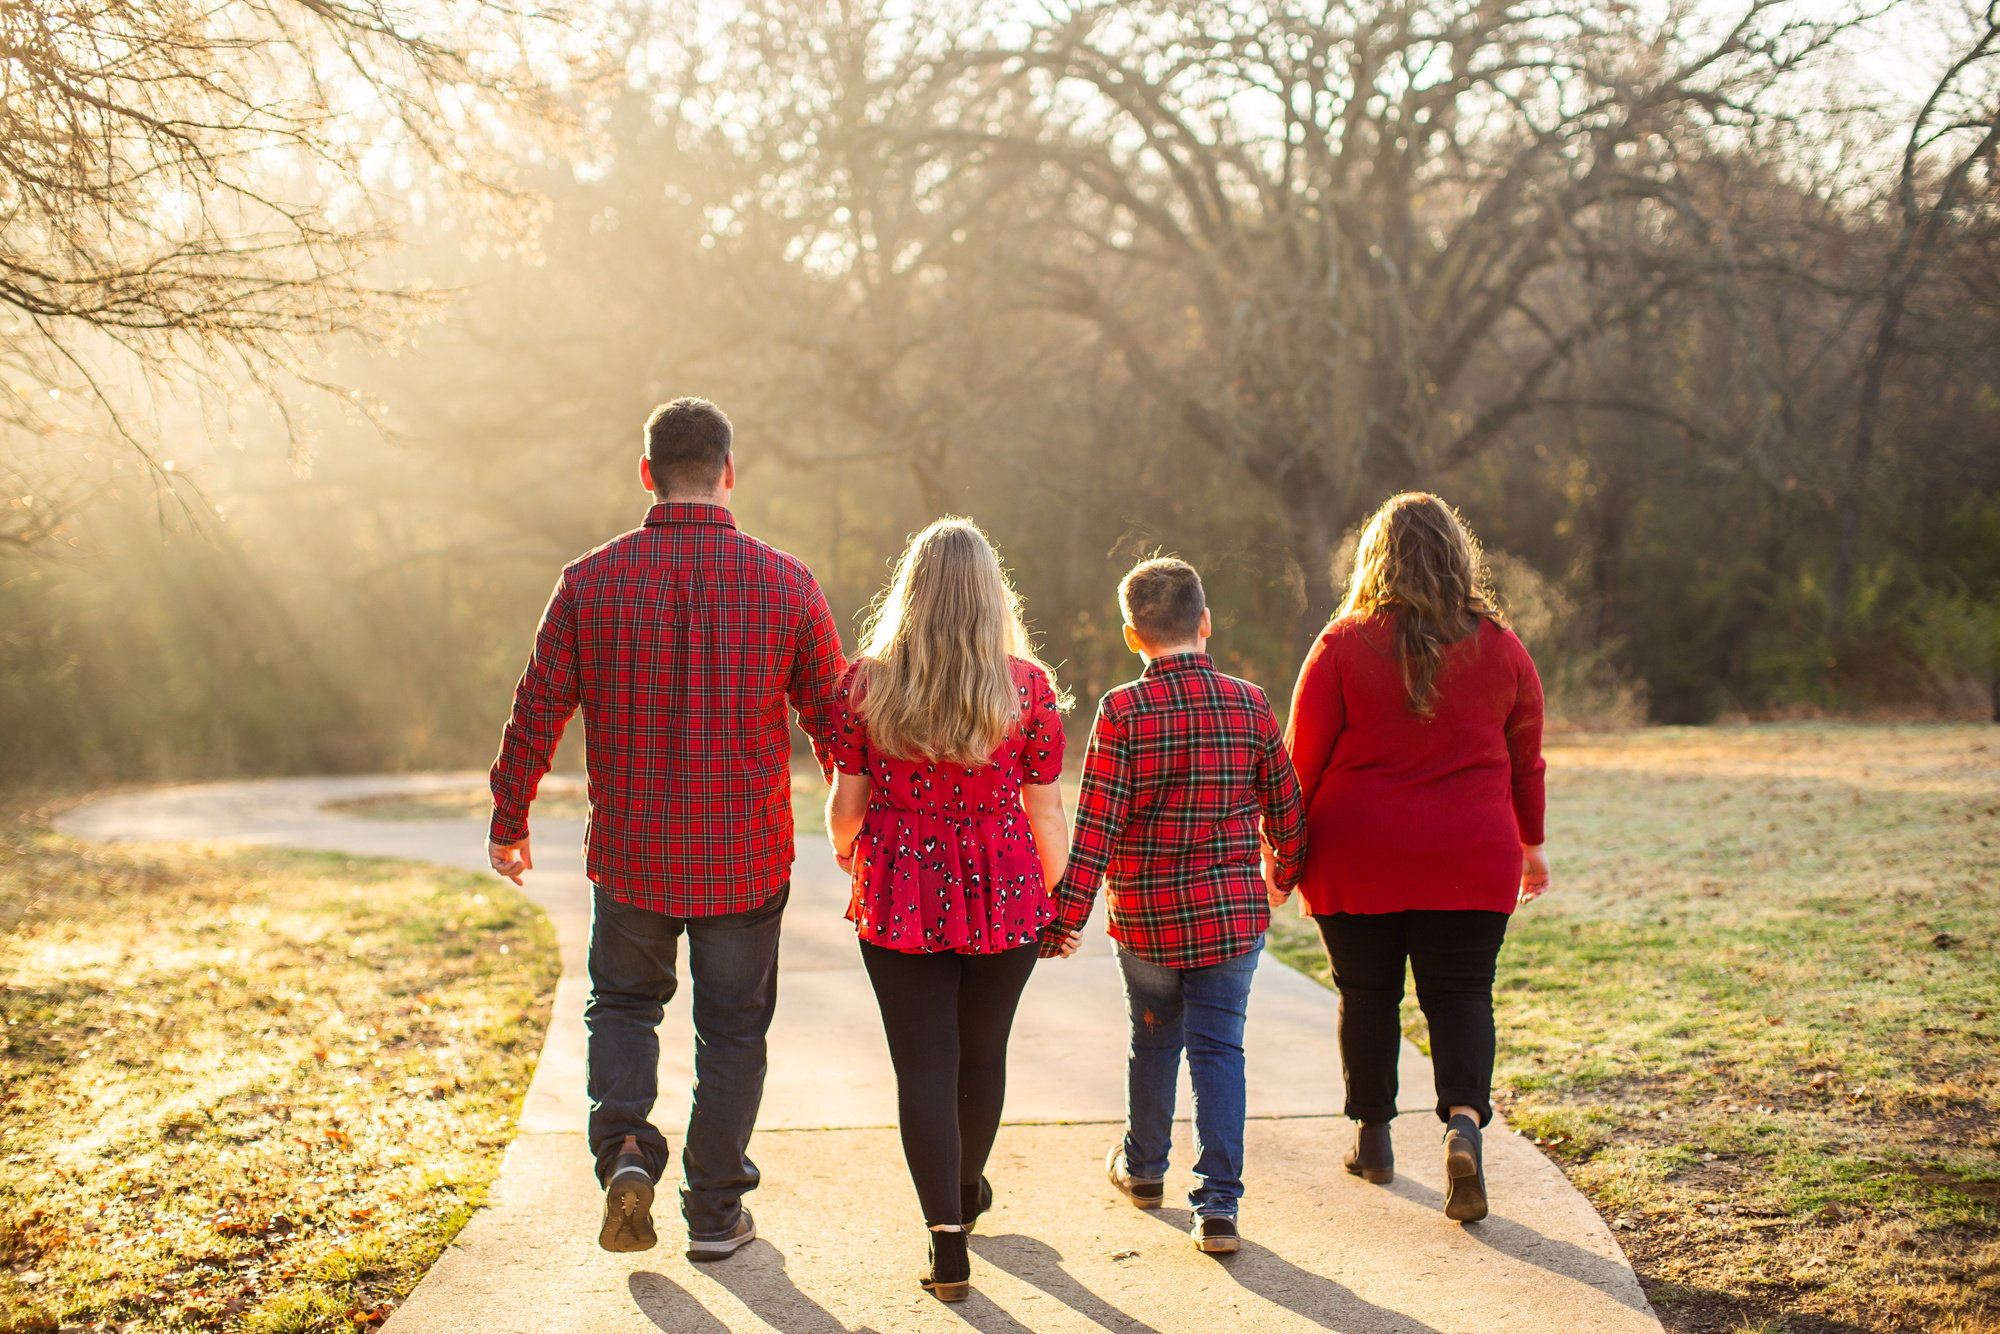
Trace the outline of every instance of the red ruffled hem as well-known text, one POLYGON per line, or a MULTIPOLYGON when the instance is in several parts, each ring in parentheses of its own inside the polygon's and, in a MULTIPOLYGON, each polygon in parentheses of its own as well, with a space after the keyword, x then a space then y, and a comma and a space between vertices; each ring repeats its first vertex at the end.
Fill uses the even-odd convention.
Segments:
POLYGON ((852 894, 847 914, 861 939, 882 948, 908 952, 995 953, 1030 943, 1055 914, 1031 834, 1019 817, 975 824, 890 808, 872 808, 855 843, 852 894))

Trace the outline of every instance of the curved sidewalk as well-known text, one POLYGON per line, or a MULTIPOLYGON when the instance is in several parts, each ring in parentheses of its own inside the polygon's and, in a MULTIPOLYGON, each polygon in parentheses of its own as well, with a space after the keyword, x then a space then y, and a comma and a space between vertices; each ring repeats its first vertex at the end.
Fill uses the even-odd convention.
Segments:
MULTIPOLYGON (((563 968, 545 1047, 492 1196, 386 1326, 392 1334, 735 1334, 885 1334, 972 1329, 988 1334, 1338 1331, 1342 1334, 1655 1333, 1661 1330, 1615 1240, 1592 1208, 1533 1146, 1496 1121, 1486 1140, 1493 1218, 1464 1228, 1441 1216, 1442 1164, 1426 1059, 1405 1044, 1396 1184, 1368 1187, 1339 1170, 1345 1143, 1331 993, 1271 958, 1258 971, 1248 1031, 1250 1117, 1241 1254, 1218 1260, 1191 1249, 1185 1208, 1136 1211, 1109 1191, 1100 1168, 1123 1111, 1124 1006, 1114 961, 1095 922, 1084 953, 1037 968, 1014 1032, 1007 1117, 989 1170, 998 1200, 975 1239, 974 1298, 946 1307, 916 1290, 923 1238, 895 1132, 893 1084, 874 1006, 843 912, 846 888, 819 840, 804 838, 786 918, 769 1082, 753 1151, 765 1184, 750 1197, 761 1239, 726 1262, 693 1266, 680 1254, 670 1189, 659 1202, 662 1247, 639 1255, 607 1255, 594 1247, 600 1204, 583 1138, 583 956, 589 913, 577 823, 540 820, 527 892, 556 926, 563 968)), ((377 822, 329 815, 323 804, 351 797, 477 786, 480 774, 278 780, 171 788, 99 799, 68 813, 59 826, 74 837, 127 841, 221 840, 404 858, 484 871, 483 835, 476 821, 377 822)), ((692 1034, 680 999, 663 1025, 659 1123, 678 1147, 691 1075, 692 1034)), ((1180 1204, 1190 1157, 1183 1125, 1167 1202, 1180 1204)))

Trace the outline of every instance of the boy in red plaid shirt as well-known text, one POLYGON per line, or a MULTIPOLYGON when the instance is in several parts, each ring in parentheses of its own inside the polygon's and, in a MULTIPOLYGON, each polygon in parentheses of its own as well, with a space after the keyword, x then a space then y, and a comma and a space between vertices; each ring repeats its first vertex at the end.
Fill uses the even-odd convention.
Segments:
POLYGON ((1217 671, 1206 651, 1211 621, 1198 573, 1184 561, 1159 557, 1136 566, 1119 585, 1126 644, 1147 663, 1139 680, 1112 689, 1101 701, 1090 744, 1068 870, 1056 891, 1058 915, 1042 934, 1044 955, 1071 953, 1102 880, 1132 1020, 1126 1135, 1106 1160, 1111 1183, 1141 1208, 1161 1204, 1181 1052, 1186 1052, 1193 1086, 1197 1185, 1190 1195, 1195 1246, 1211 1253, 1236 1252, 1246 1104, 1243 1035, 1248 996, 1268 921, 1267 869, 1273 895, 1297 882, 1306 833, 1296 780, 1268 701, 1259 687, 1217 671))

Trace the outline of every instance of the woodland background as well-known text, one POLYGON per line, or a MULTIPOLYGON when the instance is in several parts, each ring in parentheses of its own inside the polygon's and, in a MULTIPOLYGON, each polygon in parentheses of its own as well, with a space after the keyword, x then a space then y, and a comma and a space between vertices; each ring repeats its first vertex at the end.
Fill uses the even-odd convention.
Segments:
POLYGON ((702 393, 736 419, 744 526, 812 563, 846 625, 877 591, 905 535, 943 511, 976 517, 1009 560, 1050 660, 1084 704, 1135 669, 1116 636, 1115 579, 1155 549, 1196 561, 1218 616, 1217 658, 1284 699, 1356 522, 1396 489, 1434 488, 1460 506, 1493 551, 1510 612, 1543 666, 1560 721, 1594 726, 1810 714, 2000 717, 2000 8, 1906 1, 1867 8, 1757 0, 1675 7, 1509 0, 808 3, 804 0, 526 11, 492 3, 0 4, 0 784, 484 764, 559 565, 640 520, 640 422, 658 400, 702 393))

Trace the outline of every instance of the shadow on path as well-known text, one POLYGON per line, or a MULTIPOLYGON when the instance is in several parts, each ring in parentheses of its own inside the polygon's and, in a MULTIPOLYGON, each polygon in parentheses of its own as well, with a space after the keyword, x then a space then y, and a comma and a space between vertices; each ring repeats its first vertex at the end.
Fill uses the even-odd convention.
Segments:
MULTIPOLYGON (((1480 1222, 1460 1225, 1464 1236, 1511 1258, 1597 1289, 1630 1309, 1652 1314, 1642 1294, 1633 1292, 1630 1268, 1569 1242, 1553 1239, 1497 1213, 1480 1222)), ((1384 1190, 1428 1209, 1442 1211, 1443 1195, 1436 1190, 1400 1175, 1384 1190)))
MULTIPOLYGON (((726 1261, 700 1268, 697 1273, 731 1293, 766 1324, 783 1334, 879 1334, 869 1326, 851 1328, 805 1293, 789 1277, 784 1252, 760 1238, 726 1261)), ((657 1272, 633 1273, 627 1284, 637 1308, 662 1330, 674 1334, 729 1334, 730 1327, 706 1309, 688 1290, 657 1272)))
MULTIPOLYGON (((1233 1256, 1210 1256, 1233 1281, 1264 1300, 1312 1321, 1326 1329, 1338 1332, 1360 1328, 1405 1334, 1443 1334, 1438 1329, 1412 1316, 1366 1301, 1341 1284, 1288 1261, 1267 1248, 1246 1238, 1233 1256)), ((1161 1208, 1150 1215, 1186 1236, 1193 1222, 1190 1210, 1161 1208)))
MULTIPOLYGON (((1159 1334, 1154 1327, 1109 1303, 1063 1268, 1063 1254, 1043 1241, 1017 1234, 982 1236, 975 1234, 971 1243, 974 1252, 989 1263, 1012 1274, 1071 1308, 1075 1312, 1113 1334, 1159 1334)), ((971 1319, 975 1327, 992 1334, 991 1328, 971 1319)))

